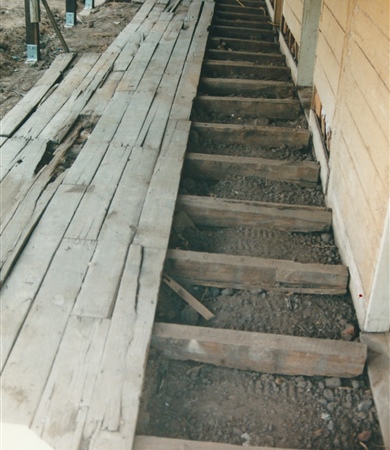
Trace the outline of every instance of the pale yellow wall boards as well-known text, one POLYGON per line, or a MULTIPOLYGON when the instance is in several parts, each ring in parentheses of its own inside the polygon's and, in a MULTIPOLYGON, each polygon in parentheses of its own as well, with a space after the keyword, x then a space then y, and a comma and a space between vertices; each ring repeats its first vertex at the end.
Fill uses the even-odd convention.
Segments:
POLYGON ((335 235, 345 264, 349 266, 351 276, 350 288, 361 328, 367 331, 386 331, 390 329, 389 299, 388 234, 389 166, 389 7, 389 0, 319 0, 315 2, 307 0, 284 0, 283 19, 299 47, 298 58, 294 58, 285 37, 280 33, 280 44, 292 72, 292 76, 297 86, 313 86, 315 94, 309 120, 312 134, 315 153, 321 165, 321 176, 328 206, 333 209, 335 235), (318 8, 317 31, 314 26, 315 19, 308 20, 307 15, 314 5, 318 8), (303 65, 304 57, 312 52, 312 66, 303 65))

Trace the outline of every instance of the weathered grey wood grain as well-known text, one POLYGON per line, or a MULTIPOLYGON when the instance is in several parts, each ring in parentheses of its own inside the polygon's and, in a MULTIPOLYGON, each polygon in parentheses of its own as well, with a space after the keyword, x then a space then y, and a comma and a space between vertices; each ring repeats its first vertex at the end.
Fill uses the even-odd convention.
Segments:
POLYGON ((169 358, 195 361, 238 369, 277 374, 313 376, 344 377, 354 377, 362 374, 367 356, 367 346, 361 343, 271 334, 180 325, 172 324, 156 323, 153 330, 152 345, 169 358))

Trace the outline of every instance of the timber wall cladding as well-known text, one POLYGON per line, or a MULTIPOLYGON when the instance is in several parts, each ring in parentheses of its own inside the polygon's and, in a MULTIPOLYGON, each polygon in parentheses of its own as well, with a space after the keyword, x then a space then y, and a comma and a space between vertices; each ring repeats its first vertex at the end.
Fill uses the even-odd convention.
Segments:
POLYGON ((344 254, 350 253, 357 270, 363 290, 360 294, 365 298, 370 292, 385 220, 389 191, 388 181, 389 169, 389 82, 388 73, 389 53, 388 0, 378 0, 374 2, 363 0, 353 0, 350 6, 341 75, 338 90, 330 166, 329 201, 334 210, 335 220, 342 220, 344 227, 344 234, 338 236, 339 243, 344 254), (346 243, 351 249, 346 249, 346 243))
POLYGON ((345 263, 349 266, 351 274, 351 289, 358 315, 364 313, 371 289, 374 272, 376 266, 388 201, 389 149, 389 5, 388 0, 379 0, 372 2, 365 0, 351 0, 341 2, 337 0, 324 0, 321 16, 314 79, 314 84, 322 103, 327 123, 332 132, 332 149, 329 162, 330 176, 328 191, 328 204, 333 210, 335 234, 345 263))
POLYGON ((301 36, 301 27, 303 12, 303 0, 285 0, 283 4, 283 15, 284 19, 288 26, 295 40, 299 47, 301 36))

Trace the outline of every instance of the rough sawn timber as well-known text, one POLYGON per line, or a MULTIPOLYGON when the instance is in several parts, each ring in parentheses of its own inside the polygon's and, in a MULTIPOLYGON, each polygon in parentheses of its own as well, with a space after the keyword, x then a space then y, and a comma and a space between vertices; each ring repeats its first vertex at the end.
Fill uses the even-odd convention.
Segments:
POLYGON ((175 359, 188 360, 245 370, 250 370, 265 373, 293 375, 340 377, 354 377, 362 374, 367 356, 367 346, 360 343, 271 334, 180 325, 172 324, 156 323, 153 331, 152 346, 160 350, 168 357, 175 359))
POLYGON ((168 250, 166 265, 166 271, 169 275, 173 275, 178 279, 191 280, 191 284, 238 289, 250 289, 260 286, 264 289, 287 292, 321 294, 345 294, 347 289, 348 271, 346 267, 341 265, 326 265, 314 263, 304 264, 286 260, 267 259, 255 257, 176 250, 168 250))
POLYGON ((55 86, 57 82, 71 63, 75 56, 75 53, 64 54, 58 55, 50 67, 38 81, 34 86, 19 102, 12 110, 7 113, 0 123, 0 130, 1 136, 5 136, 9 137, 23 124, 38 105, 55 86))
POLYGON ((198 96, 195 105, 220 114, 232 115, 243 118, 246 115, 254 115, 258 117, 264 117, 276 119, 293 120, 297 118, 301 111, 300 103, 294 99, 274 99, 234 97, 219 97, 211 96, 198 96))
POLYGON ((332 215, 330 210, 325 208, 310 206, 294 205, 252 201, 244 201, 229 199, 184 195, 180 195, 177 200, 176 207, 177 211, 184 211, 191 219, 195 224, 199 225, 219 227, 232 227, 251 226, 270 227, 291 232, 324 232, 329 230, 331 226, 331 219, 332 215))
POLYGON ((248 144, 256 144, 266 146, 275 146, 286 145, 291 148, 301 148, 308 145, 310 134, 307 130, 301 129, 295 130, 291 128, 281 127, 254 126, 248 125, 224 124, 212 123, 194 122, 192 126, 192 130, 198 133, 201 138, 219 140, 223 135, 225 144, 240 144, 245 141, 248 144))
POLYGON ((195 177, 210 179, 222 179, 230 175, 241 176, 251 176, 278 181, 282 181, 294 183, 307 187, 315 187, 318 181, 319 173, 319 166, 316 162, 307 161, 295 163, 283 161, 251 157, 246 157, 189 153, 186 158, 184 169, 188 174, 195 177))

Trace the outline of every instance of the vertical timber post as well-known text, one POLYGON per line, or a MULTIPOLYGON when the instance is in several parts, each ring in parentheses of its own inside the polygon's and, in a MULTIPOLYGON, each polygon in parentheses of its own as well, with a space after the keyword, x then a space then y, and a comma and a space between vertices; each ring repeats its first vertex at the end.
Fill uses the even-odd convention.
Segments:
POLYGON ((25 0, 25 12, 26 34, 27 56, 27 62, 37 62, 40 58, 40 53, 39 30, 39 0, 25 0))
POLYGON ((77 5, 77 1, 75 0, 66 0, 66 21, 65 26, 68 27, 72 27, 76 25, 77 5))
POLYGON ((298 62, 297 85, 301 87, 307 87, 312 86, 313 82, 315 59, 318 35, 319 31, 319 24, 322 4, 322 0, 304 0, 302 21, 301 44, 299 49, 298 62))

